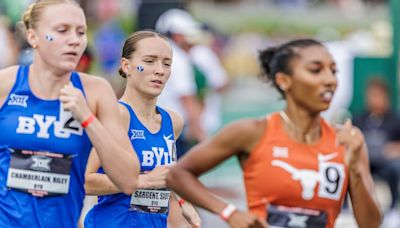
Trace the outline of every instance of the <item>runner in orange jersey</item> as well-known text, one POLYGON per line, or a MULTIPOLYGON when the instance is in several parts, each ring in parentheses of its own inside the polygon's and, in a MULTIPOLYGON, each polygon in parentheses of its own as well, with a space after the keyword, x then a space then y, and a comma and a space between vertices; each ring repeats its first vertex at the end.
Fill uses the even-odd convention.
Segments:
POLYGON ((214 213, 218 214, 233 227, 307 227, 334 227, 345 193, 349 190, 352 201, 355 218, 360 227, 379 227, 382 220, 382 215, 374 196, 373 183, 369 169, 367 151, 362 133, 348 121, 337 130, 322 119, 320 112, 328 109, 337 85, 336 73, 336 65, 331 55, 323 45, 317 41, 308 39, 290 41, 278 47, 269 48, 261 52, 259 57, 266 79, 270 80, 286 100, 288 104, 284 110, 264 118, 240 120, 229 125, 223 129, 213 138, 196 146, 172 169, 167 179, 168 185, 189 201, 214 213), (236 155, 240 160, 244 173, 247 201, 250 212, 239 212, 232 204, 227 204, 212 194, 195 178, 232 156, 236 155))

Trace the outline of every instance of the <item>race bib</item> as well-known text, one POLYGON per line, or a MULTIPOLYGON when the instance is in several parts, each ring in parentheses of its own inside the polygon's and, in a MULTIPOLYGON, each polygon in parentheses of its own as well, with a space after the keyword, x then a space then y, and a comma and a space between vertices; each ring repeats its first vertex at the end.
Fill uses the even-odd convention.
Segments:
POLYGON ((267 222, 270 228, 325 228, 327 221, 327 214, 322 211, 311 209, 307 209, 296 207, 289 207, 277 205, 269 205, 267 207, 268 215, 267 222))
POLYGON ((47 196, 62 194, 67 194, 69 190, 70 176, 70 171, 72 162, 72 158, 63 154, 39 151, 22 150, 18 149, 12 149, 10 166, 8 171, 7 182, 7 187, 26 192, 30 192, 33 190, 47 192, 47 196))
POLYGON ((60 105, 60 108, 59 121, 61 124, 63 130, 68 132, 72 134, 81 135, 83 134, 83 128, 79 122, 73 118, 72 112, 64 110, 63 105, 60 105))
POLYGON ((344 165, 342 164, 331 162, 324 162, 319 164, 320 168, 319 169, 319 174, 321 179, 318 190, 318 197, 325 198, 333 200, 340 200, 346 174, 345 172, 344 165))
POLYGON ((149 213, 161 213, 165 214, 168 213, 168 208, 170 196, 170 190, 166 189, 138 189, 132 194, 130 204, 130 211, 135 211, 149 213))

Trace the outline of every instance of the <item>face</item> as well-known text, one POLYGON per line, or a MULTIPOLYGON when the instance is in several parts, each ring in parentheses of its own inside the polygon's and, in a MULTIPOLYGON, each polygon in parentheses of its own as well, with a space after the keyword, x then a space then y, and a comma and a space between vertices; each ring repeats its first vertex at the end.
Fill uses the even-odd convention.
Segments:
POLYGON ((389 99, 386 91, 383 90, 383 88, 376 86, 372 86, 367 89, 367 94, 366 99, 367 97, 367 103, 369 111, 375 114, 382 115, 388 110, 390 104, 389 103, 389 99))
POLYGON ((49 66, 61 71, 71 71, 75 69, 83 52, 86 47, 87 42, 86 31, 86 21, 84 13, 82 9, 75 5, 67 3, 63 3, 61 4, 51 5, 44 9, 37 24, 35 29, 28 30, 28 40, 37 46, 36 50, 38 54, 36 56, 49 66))
POLYGON ((151 38, 146 38, 137 42, 137 49, 130 59, 125 65, 130 76, 128 78, 128 85, 140 92, 151 97, 157 97, 162 91, 171 74, 172 54, 172 49, 167 41, 158 37, 149 37, 151 38), (143 67, 142 71, 138 71, 137 67, 143 67))
POLYGON ((292 75, 286 77, 289 85, 286 94, 288 102, 292 101, 294 104, 299 106, 314 113, 328 109, 330 103, 337 85, 337 80, 335 75, 336 71, 336 65, 331 55, 327 50, 327 49, 321 46, 311 46, 297 50, 298 56, 293 59, 291 63, 292 71, 292 75))

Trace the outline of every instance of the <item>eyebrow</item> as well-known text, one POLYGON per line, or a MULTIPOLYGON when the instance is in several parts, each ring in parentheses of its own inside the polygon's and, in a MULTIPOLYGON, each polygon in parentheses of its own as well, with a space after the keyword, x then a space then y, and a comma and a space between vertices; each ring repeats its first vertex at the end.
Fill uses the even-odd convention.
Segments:
MULTIPOLYGON (((149 57, 152 58, 158 58, 158 56, 156 55, 144 55, 143 58, 149 57)), ((163 58, 167 60, 172 60, 172 58, 163 58)))
MULTIPOLYGON (((313 60, 315 61, 311 61, 307 64, 310 64, 323 65, 323 62, 319 60, 313 60)), ((332 65, 336 66, 337 65, 336 62, 333 61, 328 65, 332 65)))
MULTIPOLYGON (((75 27, 75 25, 73 25, 65 23, 58 23, 54 25, 55 28, 60 27, 75 27)), ((85 25, 77 25, 76 27, 80 28, 87 29, 87 26, 85 25)))

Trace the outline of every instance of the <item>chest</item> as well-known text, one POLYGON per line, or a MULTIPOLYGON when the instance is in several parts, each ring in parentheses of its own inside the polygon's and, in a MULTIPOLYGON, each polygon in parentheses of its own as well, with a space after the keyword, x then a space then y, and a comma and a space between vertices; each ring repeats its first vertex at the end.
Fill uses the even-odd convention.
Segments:
POLYGON ((34 150, 44 150, 67 154, 74 154, 82 150, 82 146, 89 143, 87 137, 79 123, 73 119, 72 114, 62 109, 59 101, 35 101, 33 97, 26 96, 26 103, 17 103, 11 98, 6 101, 0 112, 0 145, 5 145, 11 148, 27 149, 34 150))
POLYGON ((343 191, 345 191, 347 185, 346 168, 344 164, 344 152, 342 147, 314 147, 290 145, 277 143, 277 144, 264 147, 263 156, 255 166, 254 169, 259 171, 259 173, 266 173, 270 174, 268 180, 271 184, 262 185, 261 190, 262 194, 273 196, 278 200, 282 200, 286 202, 313 202, 317 201, 324 203, 329 203, 329 201, 340 201, 343 191))
POLYGON ((146 129, 139 126, 132 126, 128 134, 132 144, 137 154, 140 161, 141 167, 141 171, 148 171, 153 169, 157 166, 163 165, 167 165, 173 163, 176 159, 176 151, 173 130, 162 126, 159 132, 155 133, 156 134, 151 133, 146 129))

